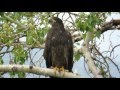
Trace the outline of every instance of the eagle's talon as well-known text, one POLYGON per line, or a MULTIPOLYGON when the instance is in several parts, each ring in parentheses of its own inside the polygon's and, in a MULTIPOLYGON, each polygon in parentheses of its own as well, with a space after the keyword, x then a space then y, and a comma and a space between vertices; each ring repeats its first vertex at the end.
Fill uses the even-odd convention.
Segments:
POLYGON ((63 66, 58 70, 61 71, 65 71, 65 70, 63 66))
POLYGON ((56 65, 56 67, 51 66, 51 70, 52 68, 55 72, 55 76, 58 70, 59 72, 59 69, 56 65))

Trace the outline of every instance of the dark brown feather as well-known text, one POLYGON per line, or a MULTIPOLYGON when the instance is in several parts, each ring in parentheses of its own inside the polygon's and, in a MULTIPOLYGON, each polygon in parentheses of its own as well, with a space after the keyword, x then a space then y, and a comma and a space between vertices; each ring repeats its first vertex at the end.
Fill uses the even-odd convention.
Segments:
POLYGON ((58 66, 56 67, 61 68, 63 65, 63 67, 71 72, 72 71, 73 63, 73 45, 72 38, 70 33, 64 29, 64 24, 63 26, 62 20, 56 17, 54 17, 50 22, 52 26, 51 30, 48 32, 45 44, 44 54, 43 55, 46 61, 46 64, 47 68, 50 68, 52 65, 53 67, 58 66), (56 22, 52 22, 53 19, 56 22))

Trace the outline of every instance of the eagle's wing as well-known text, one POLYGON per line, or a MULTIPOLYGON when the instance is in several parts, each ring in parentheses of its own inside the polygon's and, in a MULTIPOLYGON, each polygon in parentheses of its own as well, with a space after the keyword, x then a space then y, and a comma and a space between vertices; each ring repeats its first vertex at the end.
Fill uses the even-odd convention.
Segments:
POLYGON ((67 58, 68 56, 68 69, 71 73, 73 65, 73 44, 72 37, 70 33, 71 32, 66 31, 66 37, 68 41, 67 47, 68 49, 69 50, 65 53, 69 53, 68 54, 67 58))
POLYGON ((48 69, 49 68, 52 66, 51 55, 52 57, 51 52, 51 48, 50 41, 51 43, 50 39, 51 41, 51 36, 52 34, 50 30, 47 35, 45 43, 45 47, 44 51, 43 56, 46 61, 46 65, 48 69))

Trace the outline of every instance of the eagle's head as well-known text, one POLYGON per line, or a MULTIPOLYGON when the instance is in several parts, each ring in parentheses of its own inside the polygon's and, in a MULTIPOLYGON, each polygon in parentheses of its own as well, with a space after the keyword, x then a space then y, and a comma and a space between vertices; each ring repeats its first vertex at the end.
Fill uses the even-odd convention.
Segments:
POLYGON ((50 24, 52 25, 59 24, 59 25, 63 24, 61 19, 57 17, 52 17, 49 21, 50 24))

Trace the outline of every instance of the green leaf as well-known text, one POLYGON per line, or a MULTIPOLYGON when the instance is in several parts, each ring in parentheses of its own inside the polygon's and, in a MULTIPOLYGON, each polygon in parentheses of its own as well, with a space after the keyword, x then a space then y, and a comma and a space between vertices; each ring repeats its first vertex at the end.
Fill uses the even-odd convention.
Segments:
POLYGON ((0 12, 0 15, 3 16, 4 12, 0 12))
POLYGON ((28 55, 26 50, 24 50, 23 46, 18 46, 14 47, 14 48, 12 52, 14 56, 14 62, 17 64, 24 64, 26 59, 28 58, 28 55))
POLYGON ((98 64, 96 62, 95 66, 98 67, 98 64))
POLYGON ((83 32, 86 30, 87 24, 83 22, 81 25, 80 30, 83 32))
POLYGON ((16 73, 17 72, 9 72, 10 77, 13 78, 15 77, 16 73))
POLYGON ((20 59, 19 60, 19 56, 15 56, 14 59, 15 64, 17 64, 20 59))
POLYGON ((0 65, 2 65, 4 63, 2 57, 0 57, 0 65))
POLYGON ((14 19, 20 20, 20 15, 18 12, 16 14, 15 12, 14 19))
POLYGON ((82 35, 84 40, 86 37, 86 33, 82 35))
POLYGON ((6 44, 10 46, 13 42, 14 41, 12 37, 6 39, 9 41, 6 41, 6 44))
POLYGON ((15 56, 14 59, 15 64, 24 64, 26 59, 26 57, 23 57, 19 55, 20 56, 15 56))
POLYGON ((29 44, 33 44, 34 41, 32 36, 30 35, 26 37, 26 43, 29 44))
POLYGON ((75 59, 75 60, 79 60, 80 58, 80 54, 78 53, 74 55, 75 59))
POLYGON ((100 70, 102 75, 105 75, 106 74, 103 68, 102 67, 101 65, 100 70))
POLYGON ((19 62, 20 64, 24 64, 26 59, 24 58, 26 57, 19 57, 19 62))
POLYGON ((81 24, 80 25, 80 21, 77 19, 75 22, 76 27, 79 29, 81 24))
POLYGON ((25 73, 23 72, 18 72, 18 77, 21 78, 25 78, 25 73))
POLYGON ((98 30, 95 34, 96 37, 99 38, 100 38, 101 32, 99 31, 98 30))

